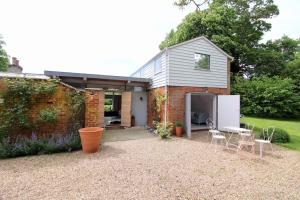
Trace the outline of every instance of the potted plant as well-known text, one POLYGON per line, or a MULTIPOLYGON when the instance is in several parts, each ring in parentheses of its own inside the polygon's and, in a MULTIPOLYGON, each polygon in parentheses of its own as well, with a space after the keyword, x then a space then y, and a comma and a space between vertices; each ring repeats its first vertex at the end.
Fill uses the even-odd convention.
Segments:
POLYGON ((183 128, 183 124, 182 121, 176 121, 175 126, 175 130, 177 138, 178 137, 182 137, 183 128))
POLYGON ((82 149, 84 153, 94 153, 98 151, 99 149, 100 143, 101 137, 102 139, 103 128, 97 127, 86 127, 88 128, 83 128, 79 129, 80 137, 81 139, 82 149))

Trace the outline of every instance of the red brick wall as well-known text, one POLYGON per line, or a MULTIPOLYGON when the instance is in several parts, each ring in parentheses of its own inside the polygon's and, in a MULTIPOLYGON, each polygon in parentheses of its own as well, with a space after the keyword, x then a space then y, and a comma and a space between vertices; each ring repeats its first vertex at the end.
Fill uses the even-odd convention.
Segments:
POLYGON ((85 127, 103 127, 104 125, 104 100, 105 94, 104 96, 104 91, 99 89, 86 89, 85 94, 86 107, 85 110, 85 127))
POLYGON ((58 84, 57 87, 56 92, 49 98, 48 96, 42 97, 38 97, 40 98, 39 102, 34 104, 33 108, 30 110, 29 115, 30 119, 32 120, 37 118, 40 110, 50 107, 56 108, 58 110, 58 114, 57 121, 54 125, 46 125, 42 127, 38 130, 38 134, 40 135, 63 134, 67 133, 69 125, 69 121, 71 114, 69 111, 69 102, 70 104, 69 98, 65 95, 69 92, 74 90, 70 88, 60 84, 58 84))
MULTIPOLYGON (((165 87, 162 87, 158 88, 152 89, 148 92, 148 96, 147 101, 148 99, 147 106, 147 124, 149 127, 153 127, 153 123, 155 116, 154 108, 155 94, 158 94, 163 95, 165 91, 165 87)), ((164 110, 165 108, 163 104, 162 109, 160 115, 160 117, 163 121, 164 117, 164 110)))
MULTIPOLYGON (((76 90, 63 84, 58 83, 56 89, 55 93, 52 95, 33 97, 32 102, 33 100, 34 104, 30 109, 30 110, 27 114, 29 120, 33 125, 33 121, 39 116, 40 110, 47 108, 55 108, 58 112, 57 123, 48 125, 40 125, 37 129, 33 127, 33 129, 26 129, 19 130, 15 133, 10 133, 16 135, 31 136, 32 132, 36 133, 38 137, 46 137, 55 134, 66 134, 70 125, 70 118, 71 114, 69 110, 70 106, 70 99, 67 94, 76 90)), ((0 93, 5 92, 6 88, 5 82, 0 77, 0 93)), ((36 81, 48 81, 46 80, 41 80, 37 79, 36 81)), ((1 113, 1 103, 0 105, 0 115, 1 113)))
POLYGON ((130 92, 122 92, 122 96, 121 113, 121 126, 126 127, 131 127, 131 107, 132 93, 130 92))
MULTIPOLYGON (((168 94, 167 103, 168 104, 167 111, 167 121, 170 122, 175 123, 177 120, 184 121, 185 105, 185 94, 188 93, 198 93, 196 92, 203 93, 208 93, 224 95, 229 94, 229 89, 225 88, 217 88, 197 87, 175 86, 168 86, 167 89, 168 94)), ((157 91, 158 92, 163 95, 165 91, 165 87, 161 87, 159 88, 151 89, 148 93, 148 126, 152 127, 153 122, 154 118, 153 105, 154 99, 154 95, 157 91)), ((163 122, 164 119, 164 111, 165 107, 166 106, 162 105, 161 118, 163 122)))
POLYGON ((175 123, 177 120, 184 121, 185 105, 185 94, 188 93, 202 93, 223 94, 223 95, 228 94, 228 92, 227 88, 214 88, 194 87, 183 87, 169 86, 168 89, 168 115, 167 117, 169 122, 175 123))

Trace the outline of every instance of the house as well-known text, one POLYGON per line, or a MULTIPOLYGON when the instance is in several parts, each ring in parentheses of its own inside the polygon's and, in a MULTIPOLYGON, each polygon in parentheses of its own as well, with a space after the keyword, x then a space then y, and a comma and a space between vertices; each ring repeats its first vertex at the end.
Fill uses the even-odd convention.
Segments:
MULTIPOLYGON (((94 115, 85 116, 87 122, 92 121, 92 124, 85 124, 90 126, 96 121, 96 126, 106 126, 112 123, 121 123, 122 126, 131 126, 134 119, 135 125, 144 126, 146 125, 151 126, 155 118, 154 113, 154 105, 155 95, 160 94, 166 96, 166 101, 163 102, 162 109, 160 115, 162 120, 175 123, 174 122, 178 120, 184 121, 186 133, 191 137, 191 131, 207 128, 205 123, 207 119, 213 121, 216 127, 221 128, 225 126, 239 126, 239 96, 230 95, 230 62, 234 59, 209 40, 202 36, 167 48, 161 51, 131 75, 127 77, 96 75, 49 71, 45 71, 45 75, 55 78, 59 78, 63 81, 75 87, 85 89, 92 95, 97 95, 97 102, 92 101, 91 107, 97 107, 97 112, 101 114, 95 119, 90 120, 94 115)), ((87 103, 87 111, 90 107, 87 103)))

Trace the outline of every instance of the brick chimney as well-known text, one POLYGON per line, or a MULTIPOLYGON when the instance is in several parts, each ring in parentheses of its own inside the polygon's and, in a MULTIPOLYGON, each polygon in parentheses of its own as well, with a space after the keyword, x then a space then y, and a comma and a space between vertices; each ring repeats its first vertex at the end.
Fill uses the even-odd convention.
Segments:
POLYGON ((22 73, 23 68, 19 65, 19 61, 16 57, 12 57, 12 65, 11 63, 8 67, 8 70, 7 71, 11 73, 22 73))

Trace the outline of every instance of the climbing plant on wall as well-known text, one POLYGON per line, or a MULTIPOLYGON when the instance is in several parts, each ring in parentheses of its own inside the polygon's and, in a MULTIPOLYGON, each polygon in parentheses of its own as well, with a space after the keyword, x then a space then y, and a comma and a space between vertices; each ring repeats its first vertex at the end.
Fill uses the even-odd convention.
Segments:
POLYGON ((167 100, 167 96, 165 94, 161 94, 161 93, 157 91, 154 93, 153 106, 153 111, 154 117, 154 121, 159 122, 161 121, 161 114, 163 103, 167 100))
POLYGON ((83 93, 81 92, 75 91, 71 91, 73 92, 68 93, 68 95, 70 99, 70 108, 71 114, 70 121, 70 125, 69 129, 71 132, 76 131, 81 127, 82 127, 84 122, 85 106, 85 97, 83 93))
MULTIPOLYGON (((34 125, 31 121, 28 114, 34 105, 36 103, 42 98, 48 98, 54 94, 56 90, 58 82, 55 80, 42 80, 19 78, 5 78, 1 80, 4 85, 4 90, 0 94, 0 98, 2 99, 2 103, 0 105, 0 113, 1 111, 0 120, 1 121, 0 128, 0 136, 8 135, 6 134, 10 133, 14 133, 20 129, 24 130, 28 130, 33 129, 34 125)), ((48 112, 41 112, 44 118, 51 112, 49 107, 48 112)), ((52 119, 56 116, 52 115, 52 119)))

